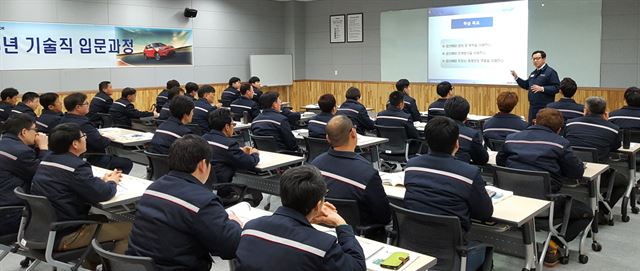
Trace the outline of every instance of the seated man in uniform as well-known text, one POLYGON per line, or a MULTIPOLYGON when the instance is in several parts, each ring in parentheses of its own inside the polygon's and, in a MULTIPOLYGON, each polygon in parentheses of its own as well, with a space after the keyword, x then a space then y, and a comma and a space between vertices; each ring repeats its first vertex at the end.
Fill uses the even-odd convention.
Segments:
POLYGON ((176 80, 168 80, 166 84, 166 88, 161 91, 156 98, 156 102, 155 106, 156 110, 157 113, 161 113, 161 111, 165 104, 166 103, 170 100, 168 96, 168 91, 173 88, 177 87, 179 88, 180 87, 180 83, 176 80))
POLYGON ((282 206, 275 211, 273 215, 261 217, 250 221, 245 225, 236 255, 238 263, 236 267, 237 271, 253 270, 296 270, 300 271, 323 270, 341 270, 362 271, 366 270, 364 253, 355 236, 352 229, 337 212, 334 206, 323 200, 327 192, 327 187, 318 169, 312 166, 306 165, 289 169, 282 176, 280 182, 280 194, 282 206), (321 224, 335 228, 336 236, 315 229, 310 223, 321 224))
POLYGON ((460 147, 455 155, 458 159, 478 165, 483 165, 487 163, 489 158, 488 153, 483 143, 482 137, 479 131, 466 126, 464 123, 470 110, 470 106, 466 99, 460 96, 454 96, 445 102, 445 112, 446 116, 454 120, 459 125, 459 143, 460 147))
POLYGON ((185 84, 185 96, 192 99, 195 103, 196 100, 196 97, 197 91, 199 88, 198 84, 197 84, 194 82, 189 82, 185 84))
POLYGON ((171 116, 170 109, 172 101, 175 97, 182 96, 184 95, 184 90, 179 87, 175 87, 170 89, 167 92, 167 98, 168 98, 166 102, 162 108, 159 114, 158 120, 166 120, 171 116))
POLYGON ((211 167, 211 150, 205 140, 195 135, 187 135, 173 142, 169 151, 168 164, 170 170, 168 174, 153 182, 148 188, 138 203, 136 215, 126 255, 151 257, 157 271, 181 270, 206 271, 211 270, 212 256, 218 256, 224 259, 235 258, 242 228, 238 218, 226 212, 217 196, 203 184, 209 179, 211 167))
POLYGON ((610 113, 608 120, 622 129, 640 129, 640 88, 634 87, 630 87, 625 90, 624 97, 627 105, 621 108, 610 113))
POLYGON ((221 96, 221 102, 223 107, 230 107, 230 104, 240 96, 240 94, 239 89, 241 85, 241 81, 238 77, 233 77, 229 79, 228 86, 223 92, 221 96))
POLYGON ((99 90, 97 94, 92 98, 87 116, 91 122, 101 122, 101 118, 97 113, 108 113, 110 107, 113 102, 113 100, 111 96, 113 93, 111 82, 107 81, 103 81, 99 83, 98 88, 99 90))
POLYGON ((483 126, 483 134, 485 139, 501 140, 504 141, 507 135, 524 130, 528 127, 528 123, 519 116, 510 113, 518 102, 518 97, 516 93, 511 91, 506 91, 499 94, 497 98, 497 105, 500 112, 497 113, 491 118, 486 121, 483 126))
MULTIPOLYGON (((519 169, 549 172, 551 176, 551 182, 550 193, 554 194, 559 192, 565 179, 573 179, 582 178, 584 171, 584 165, 571 150, 569 141, 558 134, 564 125, 563 117, 557 109, 545 108, 539 111, 535 117, 536 124, 529 127, 524 131, 508 135, 502 150, 498 154, 496 158, 496 165, 519 169)), ((576 238, 591 222, 593 215, 590 207, 584 203, 576 200, 571 200, 571 213, 569 219, 569 224, 564 238, 568 242, 576 238)), ((557 249, 561 243, 553 238, 544 262, 548 265, 558 264, 560 256, 557 249)), ((554 205, 554 216, 562 219, 564 212, 565 200, 558 198, 554 205)))
POLYGON ((216 109, 217 107, 213 105, 215 101, 215 90, 212 86, 208 85, 203 85, 197 91, 199 99, 195 101, 195 105, 192 123, 196 124, 200 127, 201 131, 205 132, 209 130, 208 117, 209 113, 216 109))
POLYGON ((327 124, 334 116, 337 110, 336 107, 336 101, 335 97, 331 94, 323 94, 318 100, 318 104, 321 111, 320 113, 312 117, 308 124, 309 137, 318 138, 324 139, 326 134, 325 131, 327 124))
POLYGON ((374 123, 368 115, 367 110, 365 106, 359 102, 361 98, 361 93, 359 89, 354 87, 350 87, 345 94, 346 100, 337 110, 337 115, 345 115, 351 119, 353 123, 356 127, 358 134, 364 135, 366 130, 371 130, 375 129, 374 123))
POLYGON ((194 110, 194 104, 189 97, 177 96, 171 101, 170 110, 171 116, 157 128, 148 147, 148 151, 157 154, 168 154, 171 145, 175 140, 193 132, 185 125, 191 122, 194 110))
POLYGON ((41 95, 39 100, 41 105, 43 108, 41 114, 37 119, 36 124, 38 128, 38 131, 49 134, 47 133, 57 125, 58 125, 60 121, 63 116, 62 109, 62 101, 57 93, 50 92, 41 95))
POLYGON ((11 110, 13 109, 16 104, 18 100, 18 95, 19 93, 17 89, 13 88, 6 88, 0 92, 0 97, 2 101, 0 101, 0 121, 6 121, 10 114, 11 114, 11 110))
POLYGON ((286 117, 280 113, 281 109, 281 101, 277 92, 268 92, 262 95, 260 103, 262 110, 260 114, 251 124, 251 131, 253 135, 264 136, 272 136, 279 145, 280 150, 283 150, 295 152, 299 151, 299 148, 296 139, 293 134, 290 124, 286 117))
POLYGON ((254 93, 253 88, 250 84, 246 83, 242 83, 240 88, 240 92, 241 96, 232 102, 230 106, 231 112, 239 116, 243 116, 243 112, 248 112, 248 122, 250 122, 260 114, 260 110, 259 106, 253 99, 254 93))
POLYGON ((37 116, 34 110, 37 109, 39 102, 39 94, 32 92, 27 92, 22 95, 22 101, 15 106, 11 111, 11 115, 24 113, 29 115, 35 120, 37 116))
MULTIPOLYGON (((457 216, 460 220, 463 231, 468 232, 471 226, 471 219, 488 220, 492 217, 493 211, 492 201, 485 189, 485 182, 478 167, 456 159, 454 155, 459 147, 459 125, 451 119, 444 117, 435 117, 426 124, 425 133, 430 152, 425 155, 418 156, 409 160, 405 172, 404 185, 406 189, 404 203, 407 209, 426 213, 440 215, 457 216)), ((486 255, 485 248, 471 250, 467 256, 467 270, 476 270, 483 265, 486 255)))
POLYGON ((440 97, 435 101, 429 105, 428 110, 428 118, 431 119, 437 116, 445 116, 444 109, 444 105, 447 100, 448 99, 454 96, 453 87, 449 81, 443 81, 437 85, 436 89, 437 93, 440 97))
POLYGON ((410 87, 410 82, 406 79, 399 79, 396 84, 396 90, 404 93, 404 101, 405 105, 403 110, 411 116, 411 121, 421 121, 420 114, 417 108, 416 100, 409 95, 410 87))
POLYGON ((567 77, 562 79, 560 83, 559 90, 563 97, 559 99, 559 101, 547 104, 547 106, 545 107, 558 109, 562 113, 565 123, 569 120, 575 118, 584 116, 584 106, 575 102, 572 98, 575 94, 577 90, 577 86, 575 81, 572 79, 567 77))
POLYGON ((146 117, 150 117, 155 115, 158 113, 150 112, 144 112, 138 111, 133 103, 136 101, 136 89, 127 87, 122 90, 121 94, 121 98, 114 102, 111 106, 109 112, 112 117, 113 121, 115 125, 130 127, 132 126, 131 119, 138 119, 146 117))
POLYGON ((261 91, 261 87, 262 87, 260 78, 256 76, 252 76, 248 81, 248 83, 252 86, 254 91, 254 95, 253 100, 258 103, 259 103, 259 100, 260 96, 264 93, 261 91))
POLYGON ((393 91, 389 96, 389 104, 386 109, 378 114, 375 123, 376 125, 385 126, 401 127, 405 128, 405 131, 408 139, 419 139, 420 137, 418 130, 415 127, 410 115, 403 110, 406 105, 404 98, 405 94, 400 91, 393 91))
POLYGON ((331 118, 326 129, 326 137, 333 148, 314 159, 311 164, 317 167, 325 179, 329 192, 326 197, 357 200, 359 208, 362 225, 374 224, 389 224, 391 216, 391 209, 378 172, 369 161, 355 152, 357 140, 357 134, 350 119, 342 115, 331 118))

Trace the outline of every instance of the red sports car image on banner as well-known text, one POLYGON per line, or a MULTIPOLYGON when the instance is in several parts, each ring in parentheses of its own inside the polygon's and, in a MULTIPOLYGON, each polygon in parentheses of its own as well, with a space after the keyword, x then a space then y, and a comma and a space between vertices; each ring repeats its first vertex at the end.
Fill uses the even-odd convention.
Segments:
POLYGON ((146 45, 143 51, 144 56, 146 60, 152 58, 156 59, 154 60, 159 60, 163 57, 165 57, 170 56, 175 54, 175 49, 173 46, 164 44, 165 43, 152 43, 147 45, 146 45))

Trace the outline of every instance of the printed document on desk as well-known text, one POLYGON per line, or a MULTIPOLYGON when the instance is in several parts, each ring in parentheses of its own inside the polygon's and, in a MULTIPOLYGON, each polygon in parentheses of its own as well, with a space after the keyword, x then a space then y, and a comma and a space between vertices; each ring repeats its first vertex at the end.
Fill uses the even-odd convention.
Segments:
POLYGON ((400 186, 404 186, 404 172, 395 172, 391 173, 385 172, 379 172, 382 182, 383 185, 400 186))
POLYGON ((511 191, 505 190, 492 186, 487 185, 489 186, 485 186, 485 188, 492 200, 492 203, 495 204, 509 197, 513 196, 513 192, 511 191))

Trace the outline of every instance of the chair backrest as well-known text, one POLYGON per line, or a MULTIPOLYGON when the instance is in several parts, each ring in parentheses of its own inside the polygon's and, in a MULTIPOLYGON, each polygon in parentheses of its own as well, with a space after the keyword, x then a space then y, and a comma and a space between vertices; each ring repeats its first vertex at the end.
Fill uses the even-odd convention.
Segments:
POLYGON ((265 151, 273 152, 277 152, 281 149, 278 143, 273 136, 261 136, 250 134, 251 138, 255 147, 258 149, 265 151))
POLYGON ((490 138, 484 138, 486 139, 485 141, 487 145, 491 150, 496 151, 501 151, 503 146, 505 142, 505 140, 494 139, 490 138))
POLYGON ((355 228, 361 225, 361 221, 359 209, 358 205, 356 201, 351 199, 344 199, 330 198, 326 197, 325 201, 332 203, 336 208, 341 217, 343 217, 348 224, 355 228))
POLYGON ((439 270, 459 270, 461 261, 456 248, 464 243, 460 219, 454 216, 450 216, 436 215, 413 211, 391 204, 394 214, 394 228, 397 232, 397 246, 424 254, 432 256, 437 258, 437 265, 432 269, 439 270))
POLYGON ((571 148, 574 154, 580 159, 584 162, 591 162, 595 163, 599 162, 598 155, 598 150, 595 148, 585 147, 575 146, 571 146, 571 148))
POLYGON ((199 125, 191 123, 185 125, 190 129, 193 134, 201 136, 204 134, 204 130, 203 132, 202 129, 199 125))
POLYGON ((331 146, 327 140, 323 138, 305 137, 304 138, 306 147, 307 155, 307 162, 310 162, 318 156, 323 153, 327 152, 331 147, 331 146))
POLYGON ((113 117, 108 113, 104 113, 98 112, 98 116, 100 116, 101 120, 101 127, 104 128, 113 127, 114 125, 113 117))
POLYGON ((547 195, 551 194, 550 180, 550 176, 548 172, 524 170, 495 166, 494 169, 495 174, 494 181, 494 186, 498 187, 505 190, 513 191, 514 195, 522 196, 539 199, 547 199, 547 195))
POLYGON ((232 119, 235 121, 241 121, 241 120, 243 116, 243 115, 244 114, 240 113, 231 112, 232 119))
POLYGON ((151 180, 156 180, 169 172, 168 161, 168 155, 164 154, 152 153, 153 152, 144 151, 144 153, 147 157, 149 161, 149 166, 151 167, 152 173, 151 180))
POLYGON ((377 132, 378 137, 386 138, 390 140, 389 141, 380 145, 380 151, 386 154, 404 154, 405 152, 406 142, 408 138, 404 127, 397 127, 389 126, 375 125, 377 132))
POLYGON ((17 197, 25 201, 28 212, 28 217, 26 226, 23 232, 22 240, 20 240, 21 245, 27 248, 41 250, 46 249, 50 226, 50 224, 57 221, 57 217, 55 211, 46 197, 33 195, 25 193, 21 187, 17 187, 14 191, 17 197))
POLYGON ((146 257, 131 256, 114 253, 106 250, 102 248, 95 238, 91 243, 91 244, 96 253, 101 257, 103 268, 102 270, 107 271, 118 271, 122 270, 133 271, 151 271, 155 270, 152 258, 146 257))

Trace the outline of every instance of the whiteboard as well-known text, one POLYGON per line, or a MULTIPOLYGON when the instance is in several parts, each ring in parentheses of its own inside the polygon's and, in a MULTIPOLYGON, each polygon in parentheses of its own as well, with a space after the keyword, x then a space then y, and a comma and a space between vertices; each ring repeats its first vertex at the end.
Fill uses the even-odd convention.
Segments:
POLYGON ((259 77, 263 85, 272 86, 276 86, 293 85, 293 66, 292 55, 250 55, 250 68, 251 76, 255 76, 259 77))

